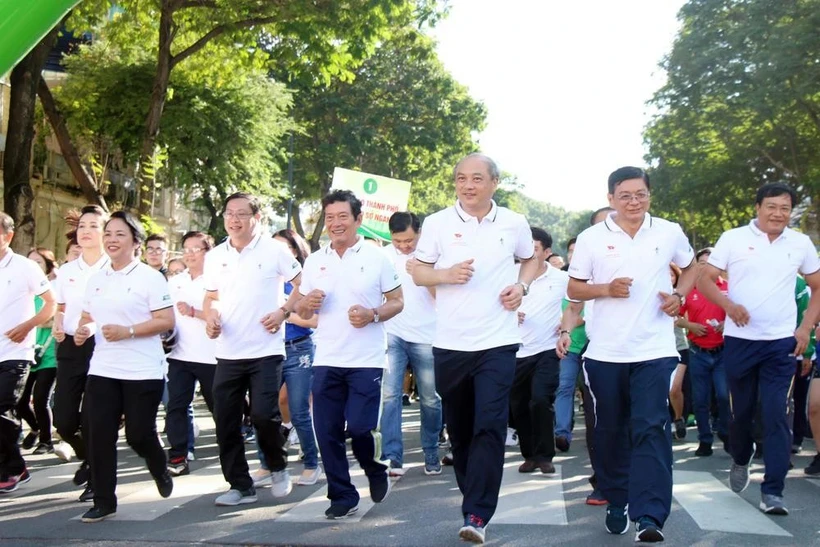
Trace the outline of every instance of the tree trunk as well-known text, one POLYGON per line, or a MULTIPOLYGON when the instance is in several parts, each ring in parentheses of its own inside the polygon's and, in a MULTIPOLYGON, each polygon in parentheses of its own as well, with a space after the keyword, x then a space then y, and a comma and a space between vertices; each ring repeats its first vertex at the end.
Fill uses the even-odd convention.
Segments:
POLYGON ((303 238, 305 238, 305 234, 304 227, 302 223, 300 214, 300 210, 298 202, 294 201, 292 205, 292 217, 293 227, 296 232, 303 238))
POLYGON ((317 218, 317 222, 314 229, 309 241, 311 247, 311 251, 314 252, 320 248, 320 242, 321 235, 323 231, 324 225, 324 211, 322 210, 317 218))
POLYGON ((156 73, 153 86, 141 149, 139 173, 137 177, 138 185, 138 207, 141 215, 150 213, 155 184, 153 164, 156 143, 159 132, 160 123, 166 99, 173 59, 171 49, 174 38, 175 30, 173 14, 176 7, 168 0, 163 0, 162 4, 159 33, 159 47, 156 73))
POLYGON ((205 189, 202 200, 204 205, 208 211, 210 216, 207 231, 212 236, 217 233, 219 226, 219 222, 218 211, 212 199, 209 191, 205 189))
POLYGON ((4 167, 4 209, 15 221, 15 236, 12 242, 14 252, 25 253, 35 245, 34 195, 30 184, 32 147, 34 136, 35 108, 38 87, 49 52, 56 40, 59 30, 59 24, 47 34, 38 45, 15 66, 10 75, 11 90, 10 95, 9 118, 4 167))
POLYGON ((100 193, 97 183, 82 163, 66 126, 65 119, 59 110, 47 83, 41 79, 37 90, 43 109, 50 124, 60 147, 62 155, 72 174, 79 185, 87 202, 101 206, 105 210, 109 210, 104 198, 100 193))

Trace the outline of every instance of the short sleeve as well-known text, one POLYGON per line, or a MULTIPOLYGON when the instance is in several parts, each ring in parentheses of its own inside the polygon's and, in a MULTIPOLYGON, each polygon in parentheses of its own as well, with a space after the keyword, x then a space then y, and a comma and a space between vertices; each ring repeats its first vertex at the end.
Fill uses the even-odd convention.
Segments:
POLYGON ((726 270, 729 262, 731 248, 729 232, 724 232, 720 237, 714 247, 709 257, 707 263, 721 270, 726 270))
POLYGON ((150 311, 154 312, 173 306, 169 290, 169 284, 162 275, 155 271, 147 273, 156 274, 150 276, 146 281, 148 284, 148 301, 150 311))
POLYGON ((380 254, 381 260, 380 282, 381 292, 386 293, 390 292, 401 286, 398 274, 393 263, 384 254, 380 254))
POLYGON ((215 253, 220 252, 219 247, 206 254, 203 270, 204 286, 206 291, 213 292, 218 291, 218 279, 216 273, 216 260, 215 253))
POLYGON ((515 256, 520 259, 527 260, 534 256, 534 244, 532 235, 532 231, 525 218, 521 215, 518 230, 516 236, 515 256))
POLYGON ((300 264, 293 255, 285 244, 275 239, 271 239, 277 252, 276 261, 279 274, 283 277, 285 281, 290 282, 301 273, 302 269, 300 264))
POLYGON ((58 277, 52 282, 51 286, 54 296, 56 304, 65 304, 65 301, 63 293, 63 280, 65 276, 58 274, 58 277))
POLYGON ((39 265, 38 266, 35 262, 28 260, 29 273, 27 279, 31 293, 38 296, 42 295, 50 289, 50 283, 39 265))
POLYGON ((425 219, 422 228, 420 237, 415 252, 415 258, 420 261, 429 264, 434 264, 438 262, 441 255, 441 250, 438 235, 438 231, 436 228, 436 219, 435 215, 425 219))
POLYGON ((694 252, 688 239, 681 228, 679 224, 674 224, 675 238, 674 244, 675 246, 675 251, 673 257, 673 262, 681 268, 685 268, 689 266, 694 259, 694 252))
POLYGON ((810 275, 820 270, 820 259, 814 246, 809 237, 805 238, 806 243, 805 252, 805 256, 799 271, 804 275, 810 275))
POLYGON ((299 293, 304 296, 311 292, 315 288, 314 263, 316 259, 316 254, 311 254, 306 259, 302 272, 301 282, 299 286, 299 293))
POLYGON ((590 280, 593 274, 592 263, 592 249, 588 242, 588 238, 583 233, 577 238, 575 247, 568 271, 570 277, 576 279, 584 281, 590 280))

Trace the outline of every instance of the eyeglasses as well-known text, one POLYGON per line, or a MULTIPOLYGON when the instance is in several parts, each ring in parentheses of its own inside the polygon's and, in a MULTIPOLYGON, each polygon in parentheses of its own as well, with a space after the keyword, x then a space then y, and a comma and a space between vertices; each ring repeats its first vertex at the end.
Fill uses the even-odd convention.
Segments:
POLYGON ((149 254, 161 254, 165 252, 167 252, 167 250, 160 247, 146 247, 146 253, 149 254))
POLYGON ((203 248, 195 247, 193 248, 183 248, 182 253, 185 254, 195 254, 200 252, 204 250, 203 248))
POLYGON ((252 217, 254 213, 243 211, 238 212, 230 211, 226 211, 223 213, 223 217, 228 219, 235 218, 243 221, 248 219, 252 217))
POLYGON ((634 194, 621 194, 616 197, 618 201, 624 204, 631 203, 634 199, 640 203, 648 201, 650 197, 650 192, 638 192, 634 194))

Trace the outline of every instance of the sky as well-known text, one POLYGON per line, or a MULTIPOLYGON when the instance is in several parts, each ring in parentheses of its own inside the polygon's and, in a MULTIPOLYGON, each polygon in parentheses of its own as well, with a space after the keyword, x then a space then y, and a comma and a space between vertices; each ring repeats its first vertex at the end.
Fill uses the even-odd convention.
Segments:
POLYGON ((517 176, 528 196, 572 210, 596 209, 606 204, 606 181, 610 172, 623 165, 645 166, 642 132, 653 112, 645 103, 665 81, 664 71, 657 65, 671 48, 678 26, 676 15, 684 0, 595 0, 579 1, 535 0, 450 0, 451 13, 434 31, 440 59, 457 80, 468 87, 472 96, 484 103, 488 110, 487 127, 479 136, 480 148, 497 162, 501 170, 517 176))

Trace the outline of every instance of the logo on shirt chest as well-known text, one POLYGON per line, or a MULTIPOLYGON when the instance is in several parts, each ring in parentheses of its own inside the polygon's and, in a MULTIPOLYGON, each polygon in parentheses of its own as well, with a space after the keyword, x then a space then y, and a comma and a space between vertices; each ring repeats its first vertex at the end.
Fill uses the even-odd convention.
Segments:
POLYGON ((463 234, 459 233, 455 233, 453 234, 453 238, 451 241, 451 245, 454 246, 467 246, 468 244, 463 235, 463 234))

